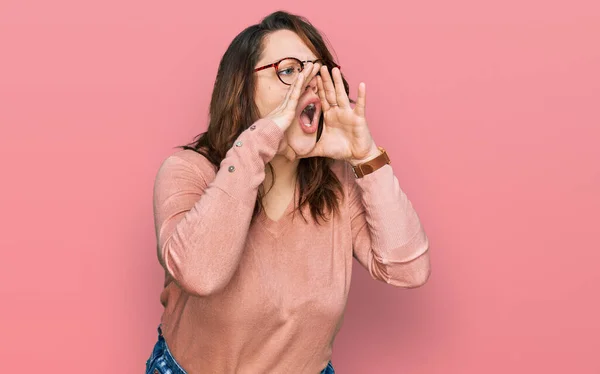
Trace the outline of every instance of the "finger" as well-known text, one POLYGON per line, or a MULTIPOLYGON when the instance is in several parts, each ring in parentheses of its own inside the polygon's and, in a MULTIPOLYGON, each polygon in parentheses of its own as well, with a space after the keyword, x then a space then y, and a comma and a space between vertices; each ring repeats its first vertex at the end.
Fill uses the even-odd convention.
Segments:
POLYGON ((314 74, 315 76, 318 75, 322 66, 322 64, 320 63, 315 63, 313 68, 314 70, 314 74))
POLYGON ((322 66, 322 64, 317 62, 317 63, 314 64, 315 74, 316 75, 318 75, 322 66))
POLYGON ((335 87, 336 98, 337 102, 340 107, 349 107, 350 105, 349 99, 346 93, 340 70, 337 68, 332 69, 333 80, 335 87))
POLYGON ((315 76, 318 74, 320 66, 319 64, 307 63, 307 65, 305 65, 306 76, 305 83, 303 88, 304 88, 308 87, 315 76))
POLYGON ((290 98, 295 86, 295 81, 290 87, 289 85, 288 91, 287 91, 285 96, 278 106, 274 109, 277 110, 282 110, 286 108, 290 99, 290 98))
POLYGON ((302 91, 303 86, 304 86, 303 82, 305 81, 303 72, 300 72, 296 78, 292 86, 288 92, 289 96, 286 101, 287 101, 286 107, 295 109, 298 103, 298 100, 302 91))
POLYGON ((336 98, 335 88, 327 67, 328 66, 323 66, 320 71, 326 99, 329 103, 333 103, 333 104, 337 103, 336 98))
POLYGON ((280 106, 283 107, 285 107, 291 96, 297 84, 302 81, 302 76, 303 75, 299 74, 290 86, 289 86, 285 96, 280 106))
POLYGON ((356 104, 354 110, 356 114, 362 117, 365 117, 366 111, 366 85, 363 81, 359 85, 358 90, 358 94, 356 104))
POLYGON ((313 63, 309 62, 307 62, 306 64, 305 62, 304 68, 302 71, 304 78, 303 83, 303 87, 304 89, 309 81, 309 78, 312 73, 313 63))
POLYGON ((291 86, 289 86, 288 90, 284 98, 280 104, 278 108, 284 108, 287 104, 296 85, 296 81, 294 81, 291 86))
POLYGON ((325 93, 325 91, 323 85, 323 81, 321 76, 317 76, 318 95, 321 101, 321 103, 322 111, 326 111, 330 109, 330 105, 326 98, 325 93))

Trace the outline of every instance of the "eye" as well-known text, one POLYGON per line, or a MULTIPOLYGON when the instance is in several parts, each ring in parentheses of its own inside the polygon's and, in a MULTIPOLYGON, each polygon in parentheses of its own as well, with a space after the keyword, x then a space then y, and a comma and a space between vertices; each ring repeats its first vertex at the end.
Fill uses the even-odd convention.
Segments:
POLYGON ((279 75, 290 75, 295 73, 295 68, 291 67, 283 69, 278 72, 279 75))

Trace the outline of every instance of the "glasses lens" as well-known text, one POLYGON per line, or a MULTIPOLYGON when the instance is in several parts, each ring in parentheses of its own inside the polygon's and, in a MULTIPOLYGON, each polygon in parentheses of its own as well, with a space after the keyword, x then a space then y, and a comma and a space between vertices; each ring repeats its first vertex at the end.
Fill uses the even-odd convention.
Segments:
POLYGON ((301 63, 297 60, 293 59, 284 59, 279 64, 277 73, 280 79, 286 84, 291 85, 294 81, 299 73, 302 69, 301 63))

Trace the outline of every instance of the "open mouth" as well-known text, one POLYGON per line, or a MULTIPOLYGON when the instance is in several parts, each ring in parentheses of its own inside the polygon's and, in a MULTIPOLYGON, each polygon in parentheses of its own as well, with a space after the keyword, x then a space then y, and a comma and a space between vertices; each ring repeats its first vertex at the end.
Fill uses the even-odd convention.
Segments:
POLYGON ((300 114, 300 124, 303 130, 308 133, 312 133, 316 131, 318 126, 319 106, 314 103, 310 103, 304 108, 300 114))

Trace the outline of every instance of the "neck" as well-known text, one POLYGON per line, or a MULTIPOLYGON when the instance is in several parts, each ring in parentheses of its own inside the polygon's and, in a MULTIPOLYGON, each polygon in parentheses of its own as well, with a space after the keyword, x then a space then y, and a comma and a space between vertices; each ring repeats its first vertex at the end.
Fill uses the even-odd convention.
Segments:
POLYGON ((283 156, 277 154, 271 161, 270 163, 273 169, 275 176, 275 185, 273 186, 273 180, 270 168, 265 168, 265 180, 263 184, 266 192, 272 187, 272 186, 278 189, 282 189, 293 188, 295 184, 299 159, 291 161, 283 156))

